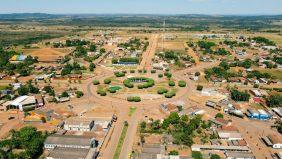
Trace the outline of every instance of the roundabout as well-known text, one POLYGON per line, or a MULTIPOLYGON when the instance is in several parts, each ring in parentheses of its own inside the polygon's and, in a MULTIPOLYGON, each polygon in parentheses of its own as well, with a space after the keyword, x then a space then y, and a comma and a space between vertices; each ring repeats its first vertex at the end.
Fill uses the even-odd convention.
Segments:
POLYGON ((120 73, 116 72, 110 75, 97 79, 97 78, 93 80, 93 84, 91 86, 91 90, 93 91, 93 95, 99 98, 113 102, 118 101, 136 102, 136 104, 140 102, 141 104, 148 103, 156 102, 158 103, 167 102, 170 100, 174 100, 182 96, 187 92, 186 83, 185 81, 177 76, 174 77, 172 73, 165 71, 159 71, 152 71, 154 72, 147 71, 146 73, 135 71, 132 73, 134 71, 123 71, 124 75, 120 77, 120 73))

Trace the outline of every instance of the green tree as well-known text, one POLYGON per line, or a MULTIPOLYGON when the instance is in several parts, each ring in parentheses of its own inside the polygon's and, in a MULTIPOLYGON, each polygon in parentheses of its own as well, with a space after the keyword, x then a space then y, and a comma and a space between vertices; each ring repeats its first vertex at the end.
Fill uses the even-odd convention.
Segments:
POLYGON ((215 116, 215 118, 224 118, 224 115, 220 113, 217 113, 215 116))
POLYGON ((220 156, 216 154, 212 154, 210 158, 211 159, 220 159, 220 156))
POLYGON ((192 151, 192 157, 195 159, 203 159, 202 153, 198 151, 192 151))
POLYGON ((179 155, 178 151, 174 150, 170 151, 168 155, 172 155, 176 156, 179 155))

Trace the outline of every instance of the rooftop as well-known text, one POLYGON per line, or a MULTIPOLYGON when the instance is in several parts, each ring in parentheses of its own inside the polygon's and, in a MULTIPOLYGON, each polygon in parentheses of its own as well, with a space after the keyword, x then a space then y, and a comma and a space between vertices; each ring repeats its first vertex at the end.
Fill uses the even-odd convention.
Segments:
POLYGON ((63 148, 57 147, 53 150, 52 150, 48 156, 49 157, 51 157, 55 159, 82 159, 86 158, 87 155, 89 151, 89 149, 85 149, 69 148, 63 148))
POLYGON ((58 135, 54 134, 56 135, 52 135, 48 137, 47 138, 44 143, 47 144, 51 144, 68 145, 73 145, 86 146, 90 146, 91 144, 92 138, 80 136, 68 135, 58 135))

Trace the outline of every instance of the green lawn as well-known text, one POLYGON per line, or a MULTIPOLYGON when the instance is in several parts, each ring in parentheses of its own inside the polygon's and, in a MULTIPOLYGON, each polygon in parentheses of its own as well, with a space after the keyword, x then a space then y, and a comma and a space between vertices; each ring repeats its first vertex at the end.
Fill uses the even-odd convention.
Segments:
POLYGON ((130 107, 130 112, 129 110, 128 116, 132 117, 131 116, 133 115, 137 108, 135 106, 131 106, 133 107, 130 107))
POLYGON ((119 159, 120 154, 121 152, 125 137, 126 137, 127 129, 128 129, 128 125, 124 125, 122 131, 121 135, 118 142, 118 145, 115 151, 113 159, 119 159))

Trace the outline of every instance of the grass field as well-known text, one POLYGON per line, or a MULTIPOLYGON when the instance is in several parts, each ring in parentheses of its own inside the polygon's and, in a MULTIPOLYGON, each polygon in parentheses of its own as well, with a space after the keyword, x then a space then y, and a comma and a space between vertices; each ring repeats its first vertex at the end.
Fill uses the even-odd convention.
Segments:
POLYGON ((131 117, 133 115, 137 108, 134 106, 130 107, 130 109, 128 115, 129 116, 131 117))
POLYGON ((119 159, 120 154, 121 152, 122 146, 124 142, 124 138, 125 139, 128 127, 128 125, 124 124, 121 135, 118 142, 118 145, 115 151, 113 159, 119 159))

